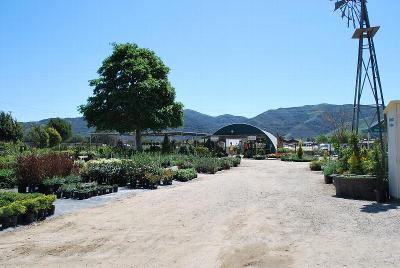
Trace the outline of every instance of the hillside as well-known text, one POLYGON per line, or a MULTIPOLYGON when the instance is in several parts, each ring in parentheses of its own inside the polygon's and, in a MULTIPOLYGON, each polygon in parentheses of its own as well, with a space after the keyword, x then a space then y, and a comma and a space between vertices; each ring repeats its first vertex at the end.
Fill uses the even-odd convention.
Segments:
MULTIPOLYGON (((288 108, 281 108, 267 111, 253 118, 249 118, 231 115, 223 115, 214 117, 188 109, 184 110, 184 127, 178 130, 191 132, 212 133, 226 125, 234 123, 246 123, 254 125, 264 129, 274 134, 279 134, 288 137, 305 138, 328 133, 335 129, 332 119, 339 121, 351 122, 352 114, 352 105, 342 105, 320 104, 288 108)), ((82 117, 76 118, 65 118, 66 121, 70 122, 74 133, 81 135, 86 135, 95 130, 87 128, 86 123, 82 117)), ((373 111, 369 107, 364 106, 361 113, 364 118, 372 119, 373 111)), ((24 128, 27 129, 31 123, 43 125, 47 123, 49 119, 45 119, 38 122, 32 122, 24 123, 24 128)))

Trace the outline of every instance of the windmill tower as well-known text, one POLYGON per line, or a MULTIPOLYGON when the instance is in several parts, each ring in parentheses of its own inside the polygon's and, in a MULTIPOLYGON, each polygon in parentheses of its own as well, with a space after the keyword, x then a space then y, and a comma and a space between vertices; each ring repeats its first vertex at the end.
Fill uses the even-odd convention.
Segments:
POLYGON ((384 150, 383 139, 383 128, 384 124, 383 111, 385 107, 381 81, 375 48, 374 37, 380 28, 379 26, 371 27, 368 13, 366 0, 330 0, 335 1, 335 11, 340 11, 342 18, 346 21, 348 27, 354 26, 355 30, 352 38, 358 40, 359 44, 356 81, 354 99, 352 127, 352 131, 358 134, 360 125, 362 96, 367 94, 366 90, 370 89, 374 100, 374 102, 371 106, 375 114, 371 120, 365 120, 366 126, 370 129, 373 123, 378 122, 377 126, 377 130, 381 144, 382 150, 384 150))

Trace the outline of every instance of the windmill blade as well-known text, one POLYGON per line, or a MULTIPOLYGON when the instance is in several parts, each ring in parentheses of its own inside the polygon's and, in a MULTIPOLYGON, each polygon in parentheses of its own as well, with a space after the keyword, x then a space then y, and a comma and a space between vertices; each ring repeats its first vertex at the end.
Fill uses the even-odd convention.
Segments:
POLYGON ((341 1, 337 1, 335 4, 335 11, 336 11, 342 7, 342 6, 346 4, 346 0, 339 0, 341 1))

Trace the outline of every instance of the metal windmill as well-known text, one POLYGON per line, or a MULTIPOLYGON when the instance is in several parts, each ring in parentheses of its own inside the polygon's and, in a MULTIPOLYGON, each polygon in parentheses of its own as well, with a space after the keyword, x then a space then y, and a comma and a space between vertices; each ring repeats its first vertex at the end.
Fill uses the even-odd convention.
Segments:
POLYGON ((335 2, 335 11, 341 12, 342 19, 344 19, 349 27, 353 26, 355 29, 352 39, 359 39, 357 73, 354 100, 352 130, 352 131, 358 134, 360 123, 361 103, 361 99, 365 89, 368 87, 371 89, 373 98, 375 103, 371 106, 375 109, 375 115, 371 122, 365 122, 368 128, 371 128, 371 123, 378 121, 377 129, 383 150, 383 126, 382 122, 383 112, 385 105, 382 88, 376 53, 374 42, 374 37, 380 27, 371 27, 367 7, 367 0, 330 0, 335 2))

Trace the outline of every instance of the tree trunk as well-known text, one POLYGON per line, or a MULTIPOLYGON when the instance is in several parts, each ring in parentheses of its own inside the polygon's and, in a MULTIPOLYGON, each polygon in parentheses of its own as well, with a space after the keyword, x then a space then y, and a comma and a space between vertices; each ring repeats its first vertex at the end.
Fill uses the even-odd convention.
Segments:
POLYGON ((136 130, 136 136, 135 134, 136 142, 136 148, 138 151, 142 151, 143 150, 142 145, 141 136, 142 138, 141 131, 142 130, 136 130))

